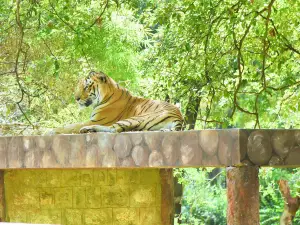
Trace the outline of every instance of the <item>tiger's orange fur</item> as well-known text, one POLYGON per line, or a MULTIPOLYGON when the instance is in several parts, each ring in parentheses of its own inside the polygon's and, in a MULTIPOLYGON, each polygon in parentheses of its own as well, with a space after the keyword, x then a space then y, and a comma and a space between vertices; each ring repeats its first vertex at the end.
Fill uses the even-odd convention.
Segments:
POLYGON ((80 81, 75 92, 75 98, 79 105, 86 107, 93 105, 94 109, 89 122, 69 125, 63 128, 58 128, 54 130, 54 133, 74 133, 97 132, 109 132, 140 131, 169 130, 182 130, 183 118, 179 109, 175 106, 169 103, 132 96, 126 89, 121 87, 111 78, 102 72, 90 72, 90 74, 84 79, 80 81))

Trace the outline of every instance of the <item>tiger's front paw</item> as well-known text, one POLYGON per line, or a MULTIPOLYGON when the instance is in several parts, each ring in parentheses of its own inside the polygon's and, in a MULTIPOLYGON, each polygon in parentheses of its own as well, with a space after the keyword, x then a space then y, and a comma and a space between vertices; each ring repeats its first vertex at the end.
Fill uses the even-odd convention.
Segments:
POLYGON ((158 131, 162 132, 169 132, 173 130, 170 129, 163 128, 158 131))
POLYGON ((98 125, 93 125, 91 126, 86 126, 81 128, 79 132, 82 133, 88 133, 97 132, 101 132, 116 133, 117 132, 115 128, 106 126, 98 125))
POLYGON ((56 130, 54 129, 50 129, 52 130, 47 130, 44 134, 44 136, 52 136, 57 134, 56 130))
POLYGON ((92 133, 97 132, 97 130, 95 126, 84 126, 86 127, 82 127, 79 132, 82 133, 92 133))

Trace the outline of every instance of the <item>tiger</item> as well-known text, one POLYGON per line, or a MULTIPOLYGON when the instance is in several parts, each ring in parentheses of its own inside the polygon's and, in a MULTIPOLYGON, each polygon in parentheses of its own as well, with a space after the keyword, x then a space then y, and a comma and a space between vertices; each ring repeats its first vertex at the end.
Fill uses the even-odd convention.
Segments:
POLYGON ((68 125, 64 127, 52 130, 51 134, 89 133, 92 132, 103 132, 116 133, 134 131, 179 131, 183 129, 183 117, 179 109, 175 106, 169 103, 156 100, 147 99, 133 96, 128 90, 122 87, 109 76, 102 72, 91 71, 85 78, 79 81, 74 95, 75 99, 79 106, 84 107, 92 106, 93 110, 91 114, 90 120, 86 122, 68 125))

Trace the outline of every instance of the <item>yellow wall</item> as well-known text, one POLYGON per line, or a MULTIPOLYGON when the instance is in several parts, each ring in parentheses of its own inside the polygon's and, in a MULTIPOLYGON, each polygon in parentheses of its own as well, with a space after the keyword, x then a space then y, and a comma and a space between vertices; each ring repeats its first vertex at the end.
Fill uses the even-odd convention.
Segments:
POLYGON ((160 209, 161 205, 161 191, 159 169, 128 170, 130 169, 114 169, 54 170, 42 170, 13 170, 5 172, 5 182, 6 218, 8 222, 47 223, 53 224, 76 225, 161 225, 160 209))

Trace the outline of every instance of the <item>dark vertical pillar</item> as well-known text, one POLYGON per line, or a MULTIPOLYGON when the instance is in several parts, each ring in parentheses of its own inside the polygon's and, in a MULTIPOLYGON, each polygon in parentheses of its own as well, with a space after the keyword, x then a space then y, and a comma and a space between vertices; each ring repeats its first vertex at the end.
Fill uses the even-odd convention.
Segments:
POLYGON ((5 220, 5 203, 4 186, 4 171, 1 171, 0 169, 0 222, 4 222, 5 220))
POLYGON ((231 167, 227 168, 227 197, 228 201, 227 218, 227 225, 259 225, 259 185, 258 174, 259 170, 258 167, 252 166, 246 166, 244 167, 231 167))
POLYGON ((161 187, 161 217, 162 225, 173 225, 174 223, 174 186, 173 169, 160 169, 161 187))

